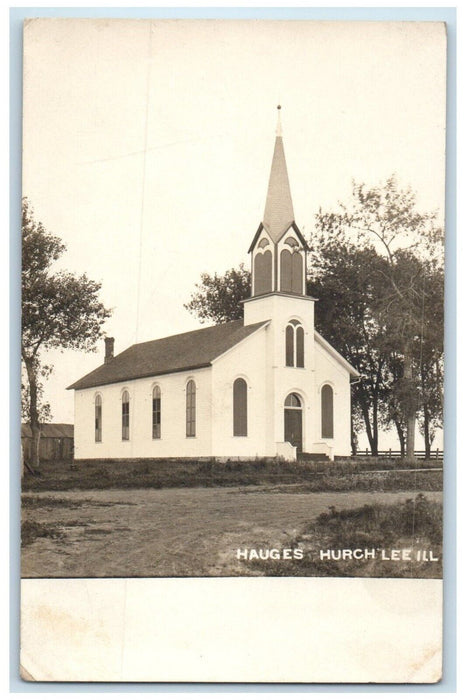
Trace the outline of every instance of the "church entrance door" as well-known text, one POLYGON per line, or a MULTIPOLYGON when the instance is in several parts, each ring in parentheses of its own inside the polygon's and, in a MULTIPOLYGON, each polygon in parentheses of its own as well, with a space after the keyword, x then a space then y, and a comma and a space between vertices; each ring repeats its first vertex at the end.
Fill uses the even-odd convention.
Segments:
POLYGON ((285 401, 284 416, 284 440, 296 447, 298 452, 302 452, 303 447, 302 432, 302 406, 300 397, 297 394, 293 393, 288 395, 285 401))

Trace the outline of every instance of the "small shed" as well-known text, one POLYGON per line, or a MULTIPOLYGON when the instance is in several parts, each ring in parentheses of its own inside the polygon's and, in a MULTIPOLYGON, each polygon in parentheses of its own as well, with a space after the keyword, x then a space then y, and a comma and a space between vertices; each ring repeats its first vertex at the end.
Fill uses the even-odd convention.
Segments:
MULTIPOLYGON (((74 452, 74 424, 49 423, 51 424, 42 424, 41 429, 41 436, 39 452, 39 456, 40 460, 49 461, 56 461, 72 459, 74 452)), ((29 424, 21 424, 21 437, 24 459, 30 460, 32 448, 32 432, 29 424)))

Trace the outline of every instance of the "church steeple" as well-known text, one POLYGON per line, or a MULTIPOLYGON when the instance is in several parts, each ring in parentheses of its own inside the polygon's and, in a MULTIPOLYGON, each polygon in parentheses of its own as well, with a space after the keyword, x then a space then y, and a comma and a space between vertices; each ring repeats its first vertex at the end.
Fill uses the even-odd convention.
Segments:
POLYGON ((281 113, 281 105, 276 108, 278 109, 276 136, 273 156, 263 219, 263 225, 275 243, 285 231, 294 222, 294 214, 283 143, 281 121, 280 117, 281 113))
POLYGON ((277 129, 263 220, 258 229, 249 250, 252 255, 252 297, 274 292, 279 292, 296 295, 305 295, 305 277, 307 245, 294 220, 294 214, 283 143, 281 120, 281 105, 278 105, 277 129))

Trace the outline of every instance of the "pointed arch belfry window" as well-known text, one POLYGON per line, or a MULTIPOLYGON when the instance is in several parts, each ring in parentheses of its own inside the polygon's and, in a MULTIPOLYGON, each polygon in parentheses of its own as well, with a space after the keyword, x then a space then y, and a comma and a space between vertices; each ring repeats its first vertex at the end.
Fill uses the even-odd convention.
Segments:
POLYGON ((256 253, 254 260, 254 295, 264 294, 272 291, 272 254, 270 250, 267 250, 262 253, 256 253))
POLYGON ((286 361, 285 363, 287 367, 293 367, 304 368, 305 357, 304 330, 302 326, 298 320, 294 319, 287 324, 285 335, 285 355, 286 361))
POLYGON ((280 291, 296 294, 303 294, 303 261, 302 254, 295 248, 292 253, 287 249, 282 249, 280 256, 280 291))
POLYGON ((334 394, 333 389, 328 383, 321 388, 321 428, 322 438, 333 439, 334 435, 334 415, 333 396, 334 394))
POLYGON ((235 380, 233 387, 233 436, 247 436, 247 383, 242 377, 235 380))

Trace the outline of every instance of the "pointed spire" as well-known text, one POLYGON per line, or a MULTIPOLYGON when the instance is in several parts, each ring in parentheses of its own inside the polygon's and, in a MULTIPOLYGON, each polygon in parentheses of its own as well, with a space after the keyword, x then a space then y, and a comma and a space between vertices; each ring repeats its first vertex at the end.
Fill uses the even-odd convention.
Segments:
POLYGON ((266 202, 263 220, 264 227, 268 232, 272 239, 276 242, 284 232, 294 222, 294 215, 285 157, 282 137, 281 114, 281 105, 277 105, 278 114, 275 145, 268 187, 266 202))
POLYGON ((282 133, 281 114, 281 105, 277 105, 277 119, 276 136, 278 137, 282 137, 282 133))

